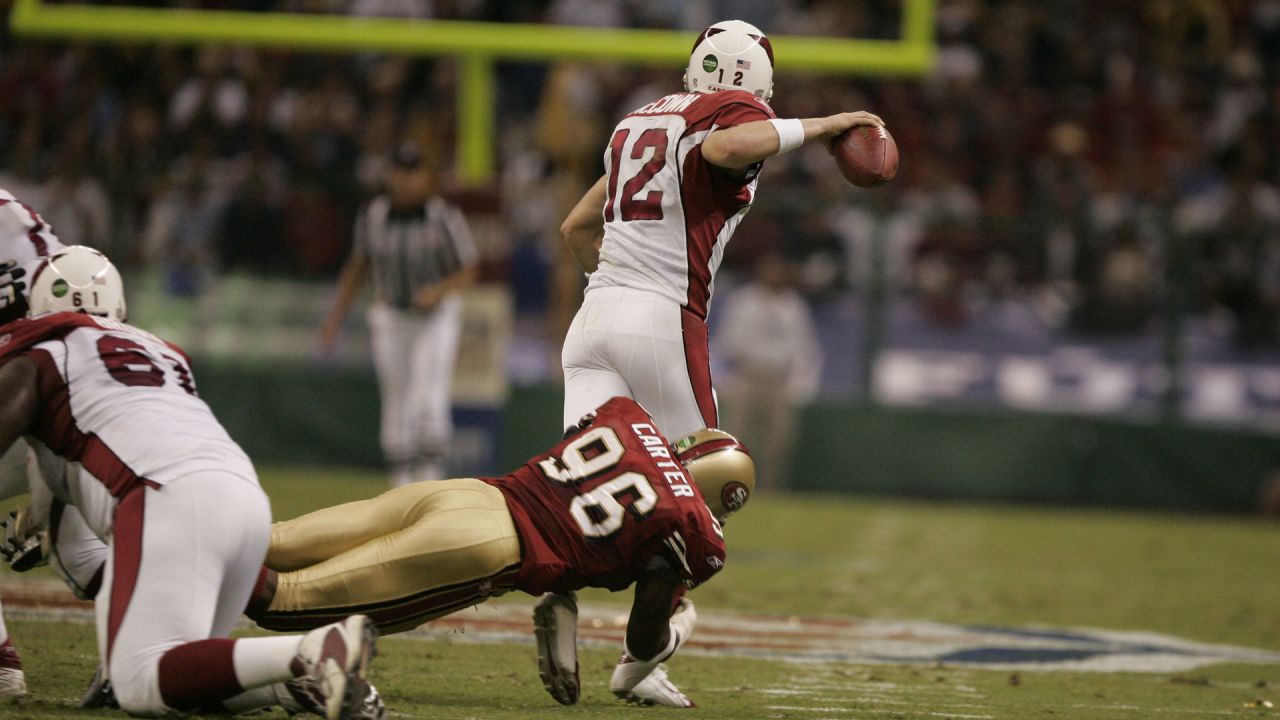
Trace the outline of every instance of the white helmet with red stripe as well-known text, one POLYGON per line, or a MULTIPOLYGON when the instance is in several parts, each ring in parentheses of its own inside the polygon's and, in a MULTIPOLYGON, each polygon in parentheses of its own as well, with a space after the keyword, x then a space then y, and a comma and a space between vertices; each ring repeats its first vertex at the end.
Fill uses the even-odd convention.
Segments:
POLYGON ((684 78, 685 89, 690 92, 717 92, 727 90, 744 90, 768 102, 773 93, 773 51, 767 36, 753 25, 739 20, 728 20, 716 23, 704 30, 695 43, 684 78))
POLYGON ((746 447, 732 435, 717 429, 702 429, 676 442, 674 446, 679 460, 695 482, 713 515, 721 521, 744 506, 749 499, 755 487, 755 470, 754 463, 746 447))
POLYGON ((126 321, 127 311, 120 273, 104 254, 92 248, 77 245, 62 248, 40 262, 33 274, 29 295, 30 316, 63 311, 78 312, 122 321, 126 321))

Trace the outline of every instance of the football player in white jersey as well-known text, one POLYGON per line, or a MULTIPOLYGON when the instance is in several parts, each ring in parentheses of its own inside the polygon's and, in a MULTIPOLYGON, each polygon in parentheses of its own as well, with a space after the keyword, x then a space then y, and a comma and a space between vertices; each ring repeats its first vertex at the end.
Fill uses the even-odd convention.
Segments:
MULTIPOLYGON (((766 34, 746 22, 731 20, 712 24, 695 41, 684 78, 684 92, 671 94, 632 111, 619 122, 604 153, 605 174, 587 191, 562 224, 562 234, 589 280, 582 304, 566 336, 562 356, 565 385, 564 420, 565 427, 609 398, 620 394, 635 399, 649 411, 666 437, 682 437, 702 427, 718 428, 718 413, 711 379, 706 321, 716 271, 731 235, 751 207, 763 161, 815 140, 830 140, 853 126, 884 126, 879 116, 863 111, 800 119, 778 119, 768 104, 773 92, 773 51, 766 34)), ((679 698, 656 695, 648 701, 679 706, 679 698)), ((571 604, 549 595, 543 602, 563 607, 571 604)))
MULTIPOLYGON (((63 247, 49 225, 33 210, 4 189, 0 187, 0 324, 23 317, 27 310, 25 289, 27 276, 41 258, 63 247)), ((0 615, 0 697, 14 697, 27 695, 27 688, 20 658, 0 615)), ((8 499, 27 493, 27 447, 20 441, 0 457, 0 499, 8 499)))
POLYGON ((81 310, 38 314, 0 327, 0 449, 25 436, 36 451, 43 479, 56 498, 80 510, 92 531, 108 542, 109 552, 96 608, 100 659, 121 708, 134 715, 157 715, 219 707, 234 712, 279 704, 336 719, 362 715, 371 689, 364 677, 376 633, 367 617, 354 616, 303 635, 231 640, 227 636, 244 607, 265 554, 270 530, 270 509, 250 462, 197 396, 187 357, 180 349, 138 329, 98 315, 124 315, 118 275, 104 256, 87 248, 68 248, 53 254, 30 275, 32 309, 81 310))
POLYGON ((589 279, 583 302, 567 334, 562 355, 566 392, 563 416, 566 427, 613 395, 632 396, 652 414, 665 435, 679 438, 701 427, 717 427, 717 412, 710 374, 705 321, 713 289, 713 279, 731 235, 751 207, 762 162, 814 140, 828 140, 857 125, 884 126, 879 117, 864 111, 801 119, 777 119, 768 103, 773 91, 773 52, 767 36, 749 23, 733 20, 710 25, 696 40, 685 76, 685 92, 672 94, 634 110, 619 122, 604 153, 605 173, 572 210, 561 227, 564 237, 589 279))
POLYGON ((26 311, 25 294, 26 278, 39 260, 64 247, 48 224, 31 208, 17 199, 7 190, 0 188, 0 322, 7 322, 22 317, 26 311))

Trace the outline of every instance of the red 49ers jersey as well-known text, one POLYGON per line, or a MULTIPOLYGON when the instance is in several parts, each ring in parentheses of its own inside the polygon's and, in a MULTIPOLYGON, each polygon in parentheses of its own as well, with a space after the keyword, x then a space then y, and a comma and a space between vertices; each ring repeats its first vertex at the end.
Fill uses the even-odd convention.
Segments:
POLYGON ((633 400, 616 396, 597 409, 594 421, 506 477, 484 479, 503 492, 522 541, 523 555, 517 586, 526 592, 569 591, 589 586, 620 590, 631 585, 655 556, 661 555, 682 574, 689 588, 701 583, 724 566, 725 550, 721 528, 711 514, 695 484, 672 454, 668 441, 659 434, 651 417, 633 400))
POLYGON ((73 313, 54 313, 13 322, 0 328, 0 363, 23 354, 35 362, 39 395, 36 420, 28 435, 41 461, 42 472, 57 497, 76 506, 96 533, 104 537, 110 533, 115 499, 142 482, 162 485, 190 473, 206 471, 237 476, 257 485, 251 462, 197 395, 185 352, 144 331, 119 322, 73 313))
POLYGON ((731 235, 749 210, 755 194, 758 165, 741 177, 711 165, 702 156, 701 145, 711 131, 775 117, 767 103, 747 92, 734 90, 714 93, 675 93, 633 111, 618 124, 605 154, 606 203, 603 209, 604 233, 598 268, 591 276, 588 288, 620 286, 660 293, 705 319, 712 291, 713 279, 731 235))

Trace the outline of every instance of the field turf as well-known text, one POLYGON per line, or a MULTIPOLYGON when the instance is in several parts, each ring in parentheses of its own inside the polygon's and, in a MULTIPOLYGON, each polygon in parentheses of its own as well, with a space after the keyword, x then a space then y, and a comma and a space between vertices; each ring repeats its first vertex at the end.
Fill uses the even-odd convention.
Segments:
MULTIPOLYGON (((728 524, 729 563, 720 576, 692 594, 704 619, 728 612, 838 619, 919 620, 983 626, 1086 627, 1159 632, 1201 642, 1280 650, 1280 526, 1256 519, 1030 507, 920 503, 854 497, 762 495, 728 524)), ((672 677, 701 707, 691 711, 628 707, 614 700, 605 687, 617 650, 593 644, 582 651, 583 699, 571 709, 554 704, 537 681, 530 642, 474 643, 444 638, 382 638, 372 674, 394 717, 502 719, 529 718, 627 718, 685 712, 695 717, 752 720, 768 718, 1019 719, 1280 717, 1280 674, 1280 664, 1218 664, 1180 672, 1076 672, 1017 669, 986 670, 947 663, 900 664, 806 663, 688 653, 671 662, 672 677)), ((73 705, 95 665, 91 626, 55 622, 21 611, 8 624, 26 662, 33 697, 22 705, 0 706, 0 717, 123 717, 119 712, 78 712, 73 705)), ((381 491, 382 477, 356 472, 266 468, 261 472, 278 518, 381 491)), ((581 594, 583 605, 626 607, 629 595, 591 592, 581 594)), ((528 597, 495 601, 527 603, 528 597)))

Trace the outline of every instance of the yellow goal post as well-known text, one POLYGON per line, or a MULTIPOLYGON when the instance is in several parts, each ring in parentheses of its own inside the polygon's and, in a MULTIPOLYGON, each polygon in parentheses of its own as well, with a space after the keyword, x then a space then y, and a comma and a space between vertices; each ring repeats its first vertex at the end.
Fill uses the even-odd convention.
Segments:
MULTIPOLYGON (((456 57, 459 63, 457 169, 461 181, 470 186, 489 184, 494 174, 494 63, 499 60, 584 60, 683 67, 692 41, 688 32, 508 23, 353 17, 349 16, 46 3, 41 0, 14 0, 10 26, 16 36, 78 41, 279 47, 328 52, 375 52, 456 57)), ((897 41, 824 37, 771 36, 778 60, 777 71, 852 75, 917 76, 929 71, 936 54, 934 31, 935 0, 903 0, 901 36, 897 41)))

